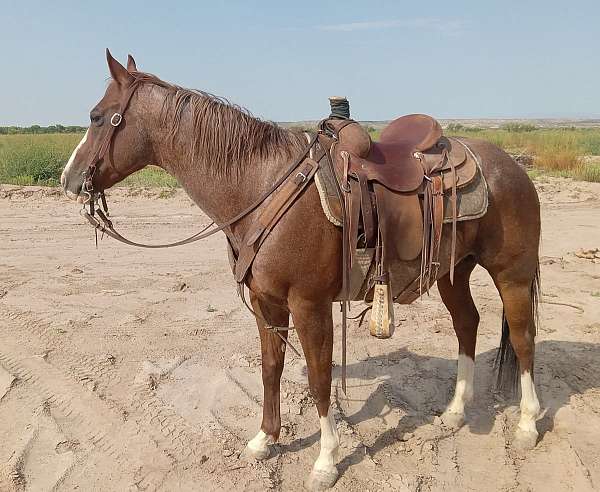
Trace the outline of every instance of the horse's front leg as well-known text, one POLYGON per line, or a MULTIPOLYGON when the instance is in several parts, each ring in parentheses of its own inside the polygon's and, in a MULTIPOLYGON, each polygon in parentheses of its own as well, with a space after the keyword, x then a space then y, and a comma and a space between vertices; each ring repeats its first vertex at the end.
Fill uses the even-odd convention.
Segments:
POLYGON ((339 444, 339 439, 335 421, 330 410, 330 400, 332 372, 333 324, 331 309, 331 302, 317 301, 311 301, 290 298, 289 303, 293 321, 305 354, 307 364, 309 385, 312 395, 315 400, 320 420, 321 434, 320 453, 305 484, 309 490, 321 490, 333 487, 338 477, 336 465, 339 444))
MULTIPOLYGON (((258 315, 257 320, 261 344, 263 388, 264 392, 263 415, 260 431, 253 439, 249 441, 243 453, 243 457, 257 459, 267 459, 270 453, 269 445, 274 443, 278 440, 281 426, 280 409, 280 381, 284 365, 286 345, 277 334, 267 328, 265 319, 275 326, 288 326, 289 318, 289 312, 281 307, 266 303, 260 300, 251 292, 250 297, 253 308, 258 315)), ((282 336, 287 338, 287 332, 283 331, 282 336)))

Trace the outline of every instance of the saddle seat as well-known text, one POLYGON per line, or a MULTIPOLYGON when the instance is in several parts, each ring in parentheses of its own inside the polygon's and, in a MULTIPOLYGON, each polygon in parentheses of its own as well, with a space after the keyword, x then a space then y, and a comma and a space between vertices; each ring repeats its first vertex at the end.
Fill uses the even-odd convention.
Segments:
POLYGON ((443 132, 439 123, 433 118, 427 115, 421 114, 412 114, 397 118, 388 125, 381 133, 380 140, 380 144, 403 144, 408 145, 418 151, 424 151, 432 147, 441 137, 443 132))
MULTIPOLYGON (((372 143, 367 156, 356 155, 350 150, 349 175, 363 174, 370 181, 375 181, 392 190, 399 192, 409 192, 418 189, 423 182, 424 177, 437 172, 444 174, 458 168, 465 162, 466 154, 463 145, 453 145, 452 141, 442 136, 442 128, 434 118, 421 114, 414 114, 398 118, 388 125, 383 131, 379 142, 372 143)), ((475 169, 471 167, 462 172, 457 184, 469 182, 475 169)), ((451 187, 455 176, 444 176, 445 185, 451 187)))

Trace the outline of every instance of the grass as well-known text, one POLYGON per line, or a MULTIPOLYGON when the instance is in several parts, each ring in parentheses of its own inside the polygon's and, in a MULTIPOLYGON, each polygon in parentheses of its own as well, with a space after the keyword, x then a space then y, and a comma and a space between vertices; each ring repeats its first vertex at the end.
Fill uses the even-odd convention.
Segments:
POLYGON ((83 135, 71 134, 55 134, 51 135, 0 135, 0 182, 24 185, 36 184, 53 186, 59 184, 60 174, 73 149, 81 139, 83 135))
MULTIPOLYGON (((0 135, 0 183, 24 185, 58 186, 60 182, 60 175, 73 150, 81 140, 83 134, 19 134, 15 135, 0 135)), ((157 167, 150 166, 124 180, 122 184, 126 186, 153 186, 176 187, 177 183, 175 179, 157 167)))
POLYGON ((588 163, 581 157, 589 155, 600 155, 600 128, 577 129, 573 128, 559 128, 547 129, 525 124, 513 124, 497 129, 479 129, 475 131, 471 129, 451 129, 445 133, 451 135, 481 138, 497 145, 510 153, 516 154, 523 153, 533 156, 533 165, 535 170, 549 174, 570 177, 580 180, 587 181, 600 182, 600 164, 594 163, 588 163))
MULTIPOLYGON (((168 174, 160 168, 153 166, 149 166, 127 177, 119 186, 141 186, 174 188, 179 186, 175 178, 168 174)), ((168 196, 168 192, 164 191, 165 197, 168 196)))
MULTIPOLYGON (((463 136, 487 140, 514 154, 523 153, 533 156, 533 168, 529 170, 530 176, 535 177, 544 174, 573 177, 578 180, 600 182, 600 163, 583 159, 582 156, 600 155, 600 128, 539 128, 529 124, 515 123, 508 124, 498 129, 492 129, 462 126, 459 122, 448 125, 445 131, 446 135, 463 136)), ((59 186, 60 174, 72 151, 83 136, 79 133, 0 135, 0 182, 10 184, 59 186)), ((145 169, 127 178, 122 184, 126 186, 177 187, 177 181, 160 169, 150 165, 145 169)), ((379 132, 369 127, 370 134, 374 140, 378 139, 379 132)))

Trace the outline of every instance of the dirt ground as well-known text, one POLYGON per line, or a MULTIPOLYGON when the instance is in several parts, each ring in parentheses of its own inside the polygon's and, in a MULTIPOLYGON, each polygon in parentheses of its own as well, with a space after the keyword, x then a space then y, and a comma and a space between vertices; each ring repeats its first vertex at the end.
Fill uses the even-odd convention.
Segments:
MULTIPOLYGON (((303 360, 288 352, 282 392, 283 429, 281 441, 269 461, 248 464, 237 457, 259 427, 262 399, 258 337, 253 320, 236 295, 222 236, 179 248, 153 251, 131 248, 105 238, 95 250, 92 231, 76 209, 58 190, 1 186, 0 191, 0 490, 299 490, 319 452, 318 419, 308 393, 303 360)), ((471 284, 481 316, 476 363, 475 399, 467 411, 467 425, 453 434, 435 420, 448 402, 454 387, 457 345, 450 318, 436 292, 411 306, 396 306, 397 332, 391 340, 374 340, 364 327, 350 327, 348 398, 342 396, 336 370, 332 401, 342 440, 337 491, 424 490, 600 490, 600 258, 575 252, 600 248, 600 185, 547 178, 536 183, 543 203, 542 286, 541 324, 537 340, 535 377, 544 414, 538 423, 541 438, 535 450, 523 455, 512 450, 510 443, 518 418, 518 400, 493 392, 492 364, 500 334, 501 301, 487 273, 478 267, 471 284)), ((156 242, 184 237, 208 221, 182 192, 117 189, 110 197, 118 226, 131 237, 156 242)), ((290 339, 299 348, 296 335, 290 339)))

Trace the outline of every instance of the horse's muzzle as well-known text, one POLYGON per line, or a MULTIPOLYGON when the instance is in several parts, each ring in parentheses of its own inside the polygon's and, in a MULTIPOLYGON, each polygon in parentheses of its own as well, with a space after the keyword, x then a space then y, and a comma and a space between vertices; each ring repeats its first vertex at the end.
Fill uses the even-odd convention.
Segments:
POLYGON ((84 200, 83 196, 81 196, 82 182, 78 185, 67 179, 64 172, 61 176, 61 184, 63 188, 64 194, 70 199, 75 200, 79 203, 82 203, 84 200))

